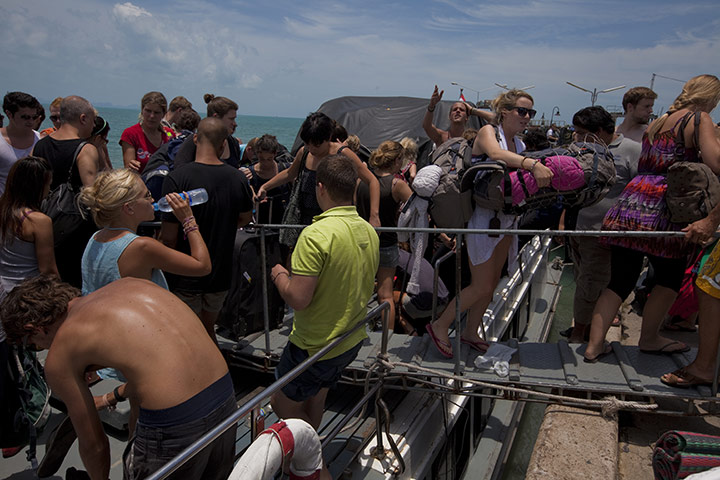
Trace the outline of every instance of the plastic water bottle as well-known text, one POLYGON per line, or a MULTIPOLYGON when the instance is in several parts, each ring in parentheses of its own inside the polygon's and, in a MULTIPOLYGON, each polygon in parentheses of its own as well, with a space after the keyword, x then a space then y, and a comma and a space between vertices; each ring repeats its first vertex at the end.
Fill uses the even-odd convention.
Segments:
MULTIPOLYGON (((191 206, 198 205, 207 202, 209 196, 205 188, 198 188, 187 192, 187 196, 183 193, 178 194, 184 199, 188 198, 191 206)), ((172 208, 165 197, 162 197, 159 201, 153 204, 154 211, 171 212, 172 208)))

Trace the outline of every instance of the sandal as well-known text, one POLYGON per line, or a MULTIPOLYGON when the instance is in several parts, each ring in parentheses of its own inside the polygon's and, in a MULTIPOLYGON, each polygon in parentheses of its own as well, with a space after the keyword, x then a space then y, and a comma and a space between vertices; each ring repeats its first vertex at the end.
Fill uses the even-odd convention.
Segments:
POLYGON ((583 361, 586 363, 593 364, 598 362, 601 358, 610 354, 613 352, 612 347, 608 342, 605 341, 603 351, 598 354, 594 357, 590 358, 583 355, 583 361))
POLYGON ((460 343, 467 345, 471 348, 479 352, 484 354, 489 348, 489 344, 482 340, 475 341, 467 339, 461 336, 460 343))
POLYGON ((446 342, 438 338, 433 330, 432 323, 428 323, 426 326, 426 330, 432 342, 440 353, 442 355, 447 358, 453 358, 453 354, 452 347, 449 342, 446 342))
POLYGON ((695 386, 712 386, 712 381, 705 380, 687 372, 686 367, 684 367, 663 375, 660 377, 661 382, 669 386, 680 388, 687 388, 695 386))

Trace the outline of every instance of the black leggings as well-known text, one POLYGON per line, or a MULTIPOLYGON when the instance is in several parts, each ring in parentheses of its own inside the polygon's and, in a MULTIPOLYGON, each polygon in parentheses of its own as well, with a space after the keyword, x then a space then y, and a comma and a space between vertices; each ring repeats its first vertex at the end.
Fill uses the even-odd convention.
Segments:
POLYGON ((643 267, 643 257, 647 256, 655 272, 655 284, 678 292, 681 286, 687 262, 686 257, 671 259, 647 254, 627 248, 611 246, 611 278, 607 288, 613 291, 624 301, 633 290, 635 286, 643 267))

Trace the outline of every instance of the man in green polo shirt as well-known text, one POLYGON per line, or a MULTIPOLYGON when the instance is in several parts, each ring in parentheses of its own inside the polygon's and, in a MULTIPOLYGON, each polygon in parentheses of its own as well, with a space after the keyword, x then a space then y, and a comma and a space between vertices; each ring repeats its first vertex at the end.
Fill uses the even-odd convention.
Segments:
MULTIPOLYGON (((292 256, 292 275, 280 264, 273 266, 271 277, 283 298, 295 311, 293 327, 275 374, 279 378, 363 319, 367 311, 367 303, 372 293, 379 260, 379 239, 372 226, 359 216, 352 201, 358 177, 354 163, 343 155, 330 155, 317 166, 316 196, 323 213, 313 218, 313 223, 302 231, 292 256)), ((298 377, 272 397, 272 407, 280 418, 301 418, 317 429, 321 421, 328 389, 334 386, 344 368, 355 358, 366 335, 365 330, 361 329, 351 335, 298 377)))

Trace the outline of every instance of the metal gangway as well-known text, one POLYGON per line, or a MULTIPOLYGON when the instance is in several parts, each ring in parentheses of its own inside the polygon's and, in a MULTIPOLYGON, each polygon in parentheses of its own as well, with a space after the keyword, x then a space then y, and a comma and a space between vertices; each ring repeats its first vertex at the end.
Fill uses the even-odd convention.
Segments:
MULTIPOLYGON (((680 390, 666 386, 659 381, 659 376, 691 362, 696 351, 668 356, 653 356, 641 353, 638 348, 612 343, 613 352, 594 365, 582 362, 583 345, 561 341, 556 344, 517 342, 534 317, 553 312, 559 293, 560 266, 555 272, 546 260, 552 236, 629 236, 684 235, 680 232, 602 232, 596 231, 425 229, 380 228, 378 230, 455 234, 458 246, 466 234, 516 234, 535 235, 520 255, 521 268, 498 286, 495 297, 483 319, 482 332, 488 341, 505 340, 508 345, 517 349, 510 362, 510 373, 504 377, 475 367, 475 360, 479 353, 460 343, 459 333, 451 337, 456 355, 452 361, 442 357, 427 338, 388 333, 387 303, 376 306, 358 324, 280 379, 251 398, 231 416, 190 446, 149 478, 165 478, 206 445, 262 405, 264 401, 301 373, 351 333, 380 317, 383 327, 381 332, 370 332, 355 361, 348 367, 346 381, 364 386, 363 396, 323 440, 323 449, 350 423, 360 421, 367 406, 374 403, 374 435, 379 456, 391 450, 401 473, 405 467, 402 456, 389 431, 389 414, 383 398, 385 393, 394 390, 528 402, 553 403, 600 409, 613 413, 619 410, 637 410, 674 415, 693 415, 699 402, 717 405, 717 385, 680 390), (664 408, 658 403, 665 399, 682 399, 684 408, 664 408), (540 271, 551 278, 546 282, 532 282, 540 271), (556 287, 549 294, 548 285, 556 287)), ((264 333, 238 346, 232 355, 251 368, 272 371, 288 338, 271 330, 266 307, 264 333)), ((303 228, 298 225, 260 225, 261 254, 265 259, 265 228, 303 228)), ((460 288, 461 255, 455 255, 456 297, 460 288)), ((462 315, 456 302, 455 332, 459 332, 462 315)), ((268 293, 264 288, 263 299, 267 307, 268 293)), ((264 280, 268 274, 263 267, 264 280)))

